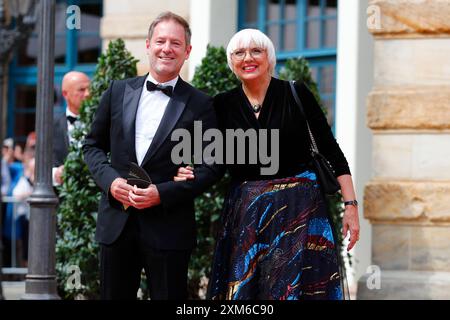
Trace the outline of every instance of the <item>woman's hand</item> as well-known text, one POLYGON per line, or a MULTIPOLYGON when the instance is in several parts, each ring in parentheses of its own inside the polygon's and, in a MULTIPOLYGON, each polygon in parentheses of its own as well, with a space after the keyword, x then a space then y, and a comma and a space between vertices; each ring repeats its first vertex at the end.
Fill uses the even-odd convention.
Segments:
POLYGON ((194 170, 192 167, 188 166, 184 167, 181 167, 178 169, 177 176, 174 177, 174 181, 184 181, 191 180, 195 178, 194 174, 194 170))
MULTIPOLYGON (((346 250, 350 251, 354 246, 359 239, 360 226, 359 223, 358 209, 357 205, 346 205, 342 223, 343 230, 343 238, 345 239, 349 230, 350 234, 349 244, 346 250)), ((345 174, 337 177, 341 187, 342 197, 345 201, 355 200, 356 198, 351 175, 349 174, 345 174)))
POLYGON ((359 221, 358 210, 357 206, 346 205, 342 223, 343 225, 343 236, 345 239, 349 230, 350 232, 350 237, 348 246, 347 251, 351 250, 359 239, 359 234, 360 230, 359 221))

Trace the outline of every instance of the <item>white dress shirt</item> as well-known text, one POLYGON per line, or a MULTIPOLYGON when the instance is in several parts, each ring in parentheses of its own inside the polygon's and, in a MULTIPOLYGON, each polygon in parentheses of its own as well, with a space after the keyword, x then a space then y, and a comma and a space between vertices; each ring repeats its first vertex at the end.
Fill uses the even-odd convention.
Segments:
MULTIPOLYGON (((145 82, 150 81, 158 85, 158 82, 149 74, 144 83, 136 115, 135 126, 135 139, 136 157, 139 165, 141 165, 144 158, 149 148, 159 126, 170 98, 165 94, 158 90, 148 92, 145 82)), ((179 77, 177 77, 167 82, 159 83, 163 85, 169 85, 175 87, 179 77)))
MULTIPOLYGON (((67 131, 69 143, 70 146, 72 144, 74 140, 72 136, 72 135, 75 125, 70 123, 71 122, 67 119, 67 131)), ((57 186, 60 185, 56 182, 55 178, 55 175, 57 168, 58 167, 53 167, 52 170, 52 178, 53 186, 57 186)), ((69 110, 68 106, 66 109, 66 118, 69 116, 71 116, 78 119, 79 117, 79 115, 75 114, 69 110)))
MULTIPOLYGON (((69 120, 67 120, 68 135, 69 141, 69 145, 72 144, 73 140, 74 140, 72 136, 73 131, 75 126, 73 125, 75 124, 71 124, 69 120)), ((78 119, 79 117, 79 115, 75 114, 68 109, 70 108, 66 108, 66 117, 71 116, 78 119)))

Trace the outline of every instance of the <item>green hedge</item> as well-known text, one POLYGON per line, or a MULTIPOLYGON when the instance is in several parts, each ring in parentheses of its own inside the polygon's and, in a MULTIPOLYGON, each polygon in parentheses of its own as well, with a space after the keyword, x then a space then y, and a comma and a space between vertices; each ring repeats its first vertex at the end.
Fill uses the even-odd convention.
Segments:
POLYGON ((100 56, 96 70, 90 85, 90 97, 83 104, 80 111, 80 117, 73 135, 75 143, 71 145, 64 166, 63 184, 59 189, 60 204, 57 214, 57 233, 56 256, 57 262, 56 266, 58 279, 58 290, 61 297, 65 299, 83 298, 94 299, 99 298, 99 274, 98 243, 94 240, 97 212, 100 193, 83 159, 81 148, 82 142, 90 129, 91 124, 102 94, 107 88, 112 80, 123 79, 136 76, 136 61, 126 49, 123 41, 120 39, 109 43, 106 53, 100 56), (74 285, 72 274, 70 270, 70 266, 77 266, 81 272, 81 287, 72 289, 67 286, 68 283, 74 285))
MULTIPOLYGON (((206 291, 207 277, 209 276, 215 242, 214 237, 217 230, 219 218, 223 204, 224 197, 229 183, 229 177, 227 174, 222 180, 213 186, 195 200, 195 207, 198 235, 198 245, 194 251, 190 262, 189 273, 189 297, 192 299, 204 298, 206 291)), ((193 86, 203 91, 211 96, 227 91, 237 86, 240 82, 228 68, 225 49, 208 46, 206 54, 201 63, 196 69, 192 82, 193 86)))

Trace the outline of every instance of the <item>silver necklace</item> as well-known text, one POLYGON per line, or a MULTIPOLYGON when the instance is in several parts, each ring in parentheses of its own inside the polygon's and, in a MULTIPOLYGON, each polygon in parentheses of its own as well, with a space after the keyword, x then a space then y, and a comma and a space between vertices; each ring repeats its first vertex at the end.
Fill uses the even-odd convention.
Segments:
POLYGON ((262 105, 260 104, 254 104, 256 105, 251 105, 252 109, 254 113, 259 113, 262 107, 262 105))

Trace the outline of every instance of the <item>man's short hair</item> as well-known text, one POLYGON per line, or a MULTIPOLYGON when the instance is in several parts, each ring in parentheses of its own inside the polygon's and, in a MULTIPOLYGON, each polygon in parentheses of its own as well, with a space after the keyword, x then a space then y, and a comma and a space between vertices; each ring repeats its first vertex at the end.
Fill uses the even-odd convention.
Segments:
POLYGON ((154 31, 154 30, 157 25, 158 24, 163 21, 168 21, 172 20, 176 22, 181 25, 184 29, 185 30, 185 34, 186 46, 189 46, 191 41, 191 32, 189 24, 184 18, 172 12, 168 11, 161 13, 151 24, 149 28, 148 34, 148 38, 150 41, 154 31))

